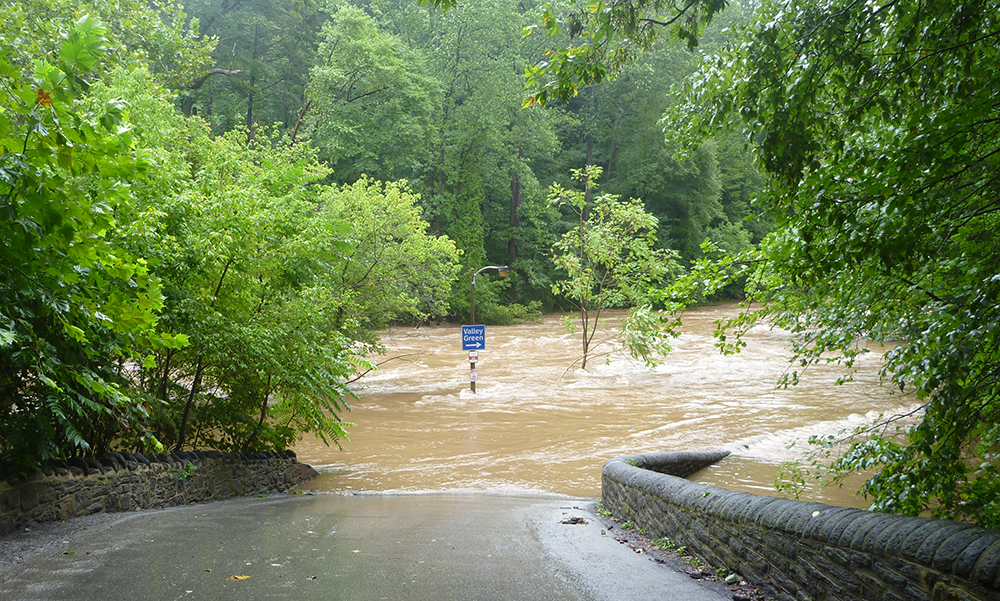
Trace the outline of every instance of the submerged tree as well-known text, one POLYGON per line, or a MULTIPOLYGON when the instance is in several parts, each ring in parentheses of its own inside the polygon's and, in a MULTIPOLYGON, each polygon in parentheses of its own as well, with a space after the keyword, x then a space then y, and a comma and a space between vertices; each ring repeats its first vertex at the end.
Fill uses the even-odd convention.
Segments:
MULTIPOLYGON (((629 308, 632 312, 623 322, 618 339, 633 357, 640 358, 648 365, 656 364, 658 356, 669 351, 668 337, 673 335, 672 323, 665 314, 652 310, 655 289, 670 282, 679 271, 675 252, 656 248, 656 218, 644 210, 640 200, 623 201, 614 195, 602 194, 594 197, 595 181, 601 174, 600 167, 591 166, 573 171, 574 178, 582 182, 584 191, 567 190, 555 185, 550 189, 550 202, 568 208, 578 223, 553 246, 553 262, 569 276, 553 283, 553 292, 572 302, 578 308, 582 352, 580 362, 583 370, 594 351, 593 341, 604 311, 611 308, 629 308)), ((575 331, 573 320, 568 317, 565 323, 570 331, 575 331)))

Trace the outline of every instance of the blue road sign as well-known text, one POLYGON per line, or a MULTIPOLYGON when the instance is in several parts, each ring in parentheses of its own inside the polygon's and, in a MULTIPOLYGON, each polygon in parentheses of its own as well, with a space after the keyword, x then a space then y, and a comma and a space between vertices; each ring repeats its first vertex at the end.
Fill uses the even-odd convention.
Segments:
POLYGON ((462 325, 462 350, 481 350, 485 348, 485 325, 462 325))

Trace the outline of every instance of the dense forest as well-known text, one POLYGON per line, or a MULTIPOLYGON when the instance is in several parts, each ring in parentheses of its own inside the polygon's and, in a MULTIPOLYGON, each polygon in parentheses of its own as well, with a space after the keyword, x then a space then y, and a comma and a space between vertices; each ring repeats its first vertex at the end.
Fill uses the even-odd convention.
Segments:
POLYGON ((893 415, 844 439, 817 441, 834 478, 860 468, 877 470, 864 488, 881 510, 1000 523, 1000 376, 1000 260, 995 233, 1000 199, 1000 26, 996 1, 911 3, 796 0, 753 3, 695 0, 682 6, 652 0, 543 4, 509 1, 319 0, 159 0, 3 0, 0 21, 0 273, 0 446, 6 478, 17 478, 70 455, 111 450, 210 447, 228 450, 282 448, 307 431, 337 445, 344 437, 352 382, 372 367, 365 358, 380 350, 376 331, 391 323, 468 318, 468 277, 486 265, 510 265, 508 278, 483 278, 477 291, 477 320, 503 324, 553 310, 578 310, 582 318, 611 306, 632 309, 639 333, 630 350, 650 362, 673 327, 670 311, 712 297, 746 298, 754 304, 717 332, 722 352, 738 352, 745 330, 762 322, 794 332, 793 365, 838 361, 850 366, 866 339, 901 341, 884 363, 883 380, 922 401, 917 426, 897 433, 893 415))
MULTIPOLYGON (((705 144, 689 159, 678 162, 664 142, 660 120, 670 101, 669 90, 694 70, 698 55, 664 41, 610 84, 584 89, 567 103, 524 111, 524 71, 544 56, 549 39, 523 35, 524 29, 538 23, 543 9, 533 3, 468 1, 445 11, 408 0, 338 3, 249 1, 241 2, 190 2, 185 9, 199 20, 201 34, 218 39, 213 56, 217 73, 180 92, 184 113, 203 117, 217 135, 243 127, 251 133, 276 124, 288 143, 309 143, 332 171, 329 181, 344 185, 365 176, 381 181, 405 181, 420 198, 421 213, 435 235, 447 235, 462 251, 461 261, 466 273, 485 264, 510 264, 513 274, 481 297, 479 314, 486 320, 502 320, 511 303, 539 302, 546 311, 558 305, 549 288, 557 276, 548 257, 553 241, 567 227, 547 204, 547 188, 554 182, 569 184, 572 169, 596 164, 604 168, 603 192, 641 200, 659 222, 660 245, 679 251, 685 262, 701 256, 700 245, 707 237, 735 253, 760 240, 768 228, 758 222, 743 220, 750 214, 749 199, 760 181, 739 136, 722 136, 705 144)), ((468 300, 461 285, 449 304, 449 315, 466 313, 468 300)), ((738 20, 737 7, 726 16, 738 20)))
MULTIPOLYGON (((13 476, 73 453, 101 453, 121 445, 151 450, 205 446, 230 450, 280 449, 308 430, 335 444, 346 435, 341 417, 352 394, 347 383, 371 367, 363 358, 379 348, 376 330, 391 323, 467 318, 469 275, 487 264, 508 264, 510 277, 480 280, 477 319, 504 323, 595 300, 560 294, 557 284, 571 275, 555 261, 555 244, 576 226, 577 215, 550 198, 552 185, 573 187, 573 169, 601 166, 601 199, 637 199, 640 214, 652 216, 651 243, 684 263, 702 255, 699 246, 707 237, 729 252, 745 251, 767 231, 759 221, 748 221, 750 196, 761 181, 739 141, 724 135, 701 146, 690 159, 677 160, 663 142, 660 120, 670 99, 665 91, 695 69, 697 55, 663 43, 607 87, 587 88, 568 103, 525 109, 524 71, 544 55, 548 39, 523 34, 542 15, 540 7, 473 0, 447 10, 408 1, 367 3, 259 0, 191 2, 22 2, 2 20, 3 67, 4 297, 0 311, 3 360, 0 446, 13 476)), ((609 306, 637 305, 640 298, 600 297, 609 306)), ((679 271, 664 271, 656 283, 666 285, 679 271)), ((664 304, 645 294, 643 307, 664 304)))

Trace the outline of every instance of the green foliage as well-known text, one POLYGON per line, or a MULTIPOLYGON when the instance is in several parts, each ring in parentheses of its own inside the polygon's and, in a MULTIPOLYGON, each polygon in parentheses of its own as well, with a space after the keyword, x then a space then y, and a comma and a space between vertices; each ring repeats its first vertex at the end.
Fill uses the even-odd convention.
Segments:
MULTIPOLYGON (((838 473, 865 468, 877 470, 861 491, 872 498, 874 509, 914 515, 926 510, 938 516, 970 520, 991 528, 1000 524, 998 453, 1000 446, 1000 344, 1000 262, 996 242, 1000 124, 998 108, 1000 7, 994 2, 910 4, 878 3, 863 6, 834 0, 765 3, 755 21, 717 56, 708 58, 688 89, 688 103, 679 107, 670 121, 685 137, 696 139, 729 123, 745 129, 769 181, 756 202, 780 227, 761 244, 763 263, 751 280, 762 307, 731 322, 737 333, 762 319, 796 334, 795 357, 799 367, 838 360, 849 366, 864 349, 865 338, 899 342, 885 357, 882 379, 919 406, 917 423, 898 438, 893 428, 861 431, 832 467, 838 473)), ((784 383, 795 383, 799 373, 793 370, 784 383)))
POLYGON ((663 550, 673 550, 677 548, 677 544, 671 539, 667 537, 663 537, 652 541, 652 545, 657 548, 663 550))
POLYGON ((507 324, 531 322, 540 323, 542 320, 541 302, 537 301, 531 301, 528 305, 524 305, 517 303, 502 305, 496 305, 489 312, 490 318, 488 323, 502 325, 507 324))
MULTIPOLYGON (((681 84, 695 69, 700 55, 718 46, 722 27, 734 25, 744 19, 740 6, 733 6, 713 22, 713 27, 705 30, 697 53, 667 42, 666 35, 661 35, 661 42, 626 66, 617 78, 585 89, 567 106, 579 120, 564 144, 564 153, 582 155, 584 163, 604 166, 603 189, 612 194, 643 200, 646 210, 656 216, 659 222, 659 246, 676 249, 685 265, 700 257, 699 245, 707 238, 731 252, 739 252, 760 240, 767 229, 750 209, 749 200, 763 182, 753 166, 742 136, 731 134, 714 136, 685 157, 677 158, 674 146, 664 145, 662 116, 676 100, 676 96, 664 92, 681 84)), ((735 297, 739 290, 727 289, 724 294, 735 297)))
POLYGON ((19 0, 13 3, 7 0, 0 2, 4 15, 0 28, 9 46, 11 63, 22 68, 24 75, 30 76, 34 59, 52 53, 64 32, 71 30, 75 21, 85 14, 105 22, 105 38, 100 61, 88 67, 91 79, 103 78, 111 67, 143 67, 150 70, 158 82, 172 88, 178 88, 199 77, 211 64, 211 53, 216 40, 199 36, 199 21, 189 19, 183 8, 173 0, 150 2, 142 0, 19 0))
POLYGON ((421 218, 417 204, 419 200, 404 184, 376 182, 362 177, 353 184, 330 189, 320 199, 324 212, 332 218, 355 223, 351 233, 352 253, 332 269, 329 276, 340 298, 341 309, 338 327, 357 340, 374 340, 373 330, 386 327, 393 319, 406 318, 417 322, 429 319, 439 319, 446 313, 448 297, 459 270, 458 261, 460 253, 451 239, 426 233, 427 225, 421 218))
MULTIPOLYGON (((461 259, 465 273, 471 274, 486 264, 509 264, 514 269, 504 281, 485 281, 479 293, 479 316, 495 322, 507 318, 492 310, 512 301, 526 306, 548 292, 553 269, 545 256, 551 245, 543 184, 537 162, 547 165, 559 145, 555 127, 565 118, 556 111, 520 111, 523 89, 520 72, 541 51, 531 44, 520 43, 520 28, 535 17, 531 10, 513 1, 489 2, 482 0, 463 2, 447 11, 419 7, 411 0, 375 0, 363 4, 380 29, 352 38, 351 46, 386 50, 367 73, 392 81, 404 93, 415 98, 389 119, 377 118, 393 104, 380 101, 378 107, 364 99, 355 104, 370 114, 353 119, 339 118, 327 127, 343 132, 355 132, 366 147, 356 164, 335 166, 340 181, 351 181, 361 170, 381 181, 404 176, 421 198, 420 205, 435 234, 449 236, 463 252, 461 259), (364 155, 382 147, 380 165, 364 155), (397 58, 406 58, 403 67, 392 66, 397 58)), ((465 315, 469 309, 467 281, 454 286, 448 308, 451 315, 465 315)), ((337 113, 346 116, 351 107, 337 113)))
MULTIPOLYGON (((578 223, 553 246, 553 262, 569 276, 553 283, 553 292, 573 302, 579 311, 582 345, 581 368, 585 369, 592 343, 604 310, 610 308, 635 308, 622 323, 619 339, 633 357, 642 359, 647 365, 656 365, 657 357, 669 351, 668 337, 674 335, 674 323, 664 313, 652 310, 654 288, 667 284, 680 270, 674 252, 656 248, 656 218, 645 212, 639 200, 622 201, 617 197, 605 194, 590 199, 601 171, 600 167, 591 166, 574 171, 574 177, 583 183, 584 191, 567 190, 555 185, 551 187, 550 202, 568 209, 578 223)), ((567 321, 567 328, 573 332, 572 321, 567 321)))
MULTIPOLYGON (((681 562, 692 566, 697 568, 701 568, 704 564, 704 561, 700 558, 696 556, 688 556, 686 555, 680 558, 681 562)), ((684 551, 687 550, 682 547, 678 549, 678 553, 683 555, 684 551)))
POLYGON ((596 504, 596 510, 599 515, 606 517, 610 517, 612 514, 612 512, 603 506, 603 501, 599 499, 596 504))
POLYGON ((139 359, 134 352, 136 344, 173 348, 183 346, 182 338, 155 335, 156 315, 163 302, 160 285, 145 261, 110 244, 108 235, 116 226, 115 209, 131 200, 130 180, 150 167, 150 155, 132 146, 133 136, 122 117, 124 102, 116 98, 94 106, 84 101, 91 71, 102 57, 105 47, 105 24, 90 16, 81 17, 66 34, 54 62, 37 61, 32 79, 25 81, 16 66, 0 59, 3 81, 0 91, 0 202, 2 250, 0 266, 0 451, 10 464, 14 476, 36 470, 42 462, 63 457, 70 453, 107 448, 111 431, 131 427, 143 438, 143 407, 122 388, 121 371, 114 366, 139 359))
POLYGON ((434 108, 434 99, 440 95, 437 81, 427 75, 422 54, 412 50, 397 37, 378 28, 374 20, 355 6, 342 6, 320 32, 319 63, 312 69, 307 90, 308 100, 301 112, 305 125, 300 132, 298 124, 292 134, 293 139, 310 139, 321 151, 321 156, 329 161, 339 182, 352 182, 367 174, 395 179, 414 176, 416 167, 427 163, 431 130, 430 118, 434 108))
MULTIPOLYGON (((430 17, 432 26, 413 40, 427 56, 431 73, 435 73, 444 94, 431 119, 436 129, 422 178, 428 189, 422 194, 425 216, 438 232, 450 236, 463 251, 462 263, 468 274, 488 264, 512 264, 512 279, 500 282, 486 281, 478 291, 482 318, 489 318, 493 294, 499 299, 501 289, 525 282, 517 259, 548 248, 527 245, 534 232, 521 233, 520 208, 523 204, 544 202, 544 190, 527 164, 535 157, 549 153, 556 143, 550 114, 529 115, 519 110, 523 88, 518 75, 529 59, 518 40, 520 27, 528 18, 512 1, 494 2, 471 0, 443 14, 435 10, 430 17)), ((453 314, 465 314, 468 307, 468 289, 460 284, 453 291, 451 306, 453 314)))
MULTIPOLYGON (((319 183, 329 174, 308 145, 283 145, 278 138, 235 131, 214 139, 198 121, 173 114, 164 117, 148 107, 145 143, 158 146, 164 167, 147 181, 140 201, 133 206, 133 227, 123 233, 124 243, 138 245, 162 278, 167 298, 162 320, 165 328, 190 335, 191 347, 177 353, 167 348, 156 352, 157 361, 141 373, 137 383, 152 397, 152 425, 162 441, 179 448, 193 444, 228 450, 281 449, 307 430, 335 445, 347 437, 342 417, 353 394, 344 384, 360 370, 372 369, 361 357, 378 346, 374 330, 399 317, 419 318, 440 314, 455 274, 458 253, 450 240, 429 236, 415 206, 416 198, 400 185, 362 180, 339 189, 319 183)), ((137 100, 143 97, 142 84, 129 74, 122 83, 137 100)))
POLYGON ((196 465, 189 461, 185 461, 182 467, 177 471, 175 475, 178 480, 185 480, 193 476, 197 469, 196 465))
POLYGON ((144 376, 147 391, 159 397, 155 426, 162 440, 179 448, 191 442, 225 450, 251 450, 285 448, 304 430, 335 443, 346 436, 340 418, 351 392, 342 385, 360 363, 339 320, 344 304, 330 273, 354 251, 347 241, 349 226, 337 217, 319 209, 321 188, 309 185, 327 174, 306 146, 284 146, 237 131, 212 139, 204 129, 186 129, 181 121, 177 125, 188 137, 175 159, 189 163, 181 172, 162 172, 172 193, 164 194, 164 183, 152 184, 140 212, 158 217, 160 235, 146 251, 163 279, 168 301, 164 311, 164 325, 190 335, 191 346, 181 353, 161 352, 157 365, 144 376))
MULTIPOLYGON (((721 248, 710 239, 706 239, 701 246, 702 256, 692 262, 686 273, 680 276, 669 286, 660 291, 662 301, 677 310, 685 307, 699 304, 719 296, 721 291, 728 288, 738 287, 744 290, 749 297, 753 297, 760 285, 759 279, 747 279, 748 275, 760 275, 759 267, 763 261, 762 254, 759 248, 751 247, 742 252, 732 253, 721 248)), ((728 355, 738 351, 746 345, 739 336, 735 341, 727 341, 726 328, 720 328, 715 334, 720 350, 728 355)))
MULTIPOLYGON (((663 0, 631 0, 607 3, 602 0, 594 0, 587 3, 576 11, 561 15, 547 7, 541 17, 541 30, 550 38, 569 38, 565 47, 547 50, 543 60, 525 70, 526 86, 535 91, 524 102, 524 106, 545 105, 551 99, 567 102, 578 94, 582 88, 614 78, 640 54, 652 48, 659 38, 661 28, 670 27, 676 39, 685 40, 690 48, 696 46, 703 27, 729 3, 725 0, 698 0, 680 4, 663 0)), ((539 28, 536 24, 524 29, 525 37, 539 28)))

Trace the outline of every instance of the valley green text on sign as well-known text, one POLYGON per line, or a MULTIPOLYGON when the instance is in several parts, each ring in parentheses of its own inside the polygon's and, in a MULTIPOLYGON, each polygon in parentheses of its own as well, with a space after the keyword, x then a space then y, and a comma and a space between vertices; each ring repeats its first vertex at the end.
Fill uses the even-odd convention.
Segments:
POLYGON ((485 325, 462 325, 462 350, 481 350, 485 348, 485 325))

